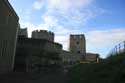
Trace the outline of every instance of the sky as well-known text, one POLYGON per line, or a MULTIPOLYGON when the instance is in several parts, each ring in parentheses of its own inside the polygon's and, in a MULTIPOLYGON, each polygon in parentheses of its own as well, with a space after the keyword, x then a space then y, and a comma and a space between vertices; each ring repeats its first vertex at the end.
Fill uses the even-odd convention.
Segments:
POLYGON ((28 32, 28 36, 31 37, 31 32, 34 30, 47 30, 51 31, 55 33, 55 42, 62 44, 64 50, 68 50, 69 35, 72 34, 84 34, 86 38, 86 48, 87 52, 92 53, 96 53, 100 54, 101 57, 104 58, 109 54, 112 48, 119 43, 125 40, 125 0, 9 0, 9 1, 15 10, 18 15, 20 19, 19 22, 21 26, 21 28, 26 28, 27 26, 28 32))

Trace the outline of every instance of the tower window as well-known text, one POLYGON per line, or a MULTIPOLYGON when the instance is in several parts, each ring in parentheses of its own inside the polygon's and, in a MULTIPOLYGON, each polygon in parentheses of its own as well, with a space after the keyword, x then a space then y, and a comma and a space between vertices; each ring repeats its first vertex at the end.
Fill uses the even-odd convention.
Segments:
POLYGON ((80 51, 77 51, 78 54, 80 54, 80 51))
POLYGON ((77 40, 76 44, 78 45, 79 43, 77 40))

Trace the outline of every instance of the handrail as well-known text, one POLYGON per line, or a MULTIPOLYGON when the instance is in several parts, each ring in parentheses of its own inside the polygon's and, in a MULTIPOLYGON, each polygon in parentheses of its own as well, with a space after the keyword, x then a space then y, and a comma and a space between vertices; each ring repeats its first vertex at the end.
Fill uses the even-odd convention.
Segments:
POLYGON ((122 42, 118 44, 109 52, 108 56, 115 55, 122 53, 125 53, 125 41, 122 42))

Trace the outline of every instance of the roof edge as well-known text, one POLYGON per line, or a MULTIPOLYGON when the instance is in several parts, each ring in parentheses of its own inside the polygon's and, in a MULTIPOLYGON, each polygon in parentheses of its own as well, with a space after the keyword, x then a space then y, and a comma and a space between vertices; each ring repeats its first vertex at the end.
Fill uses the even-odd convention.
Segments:
POLYGON ((8 0, 1 0, 6 4, 4 5, 8 5, 6 6, 10 9, 11 13, 13 13, 14 16, 18 18, 16 19, 19 20, 19 17, 12 6, 11 5, 8 0))

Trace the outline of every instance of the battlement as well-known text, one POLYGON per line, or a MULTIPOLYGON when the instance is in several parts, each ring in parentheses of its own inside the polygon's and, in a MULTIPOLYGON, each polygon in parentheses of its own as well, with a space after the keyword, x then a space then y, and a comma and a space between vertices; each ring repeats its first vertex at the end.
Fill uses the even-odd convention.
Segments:
POLYGON ((54 35, 54 33, 50 31, 44 30, 36 30, 31 33, 44 33, 52 35, 54 35))
POLYGON ((43 39, 54 42, 54 33, 50 31, 42 30, 36 30, 32 32, 32 38, 41 39, 43 39))
POLYGON ((77 35, 70 34, 70 40, 72 38, 73 39, 77 39, 75 38, 79 39, 84 38, 85 40, 85 35, 83 34, 75 34, 77 35))

